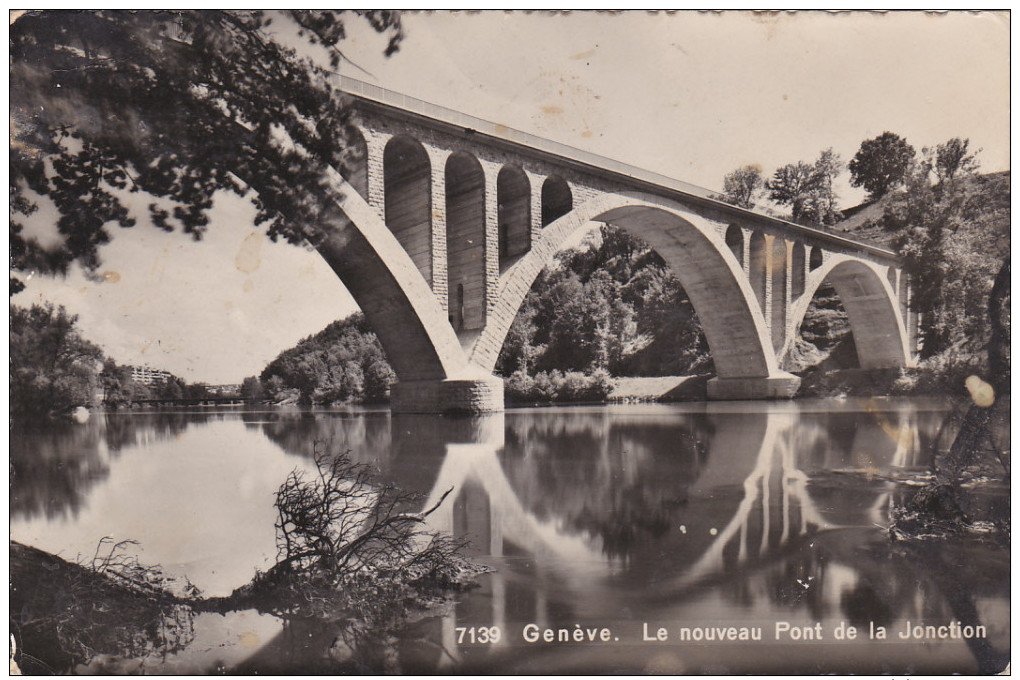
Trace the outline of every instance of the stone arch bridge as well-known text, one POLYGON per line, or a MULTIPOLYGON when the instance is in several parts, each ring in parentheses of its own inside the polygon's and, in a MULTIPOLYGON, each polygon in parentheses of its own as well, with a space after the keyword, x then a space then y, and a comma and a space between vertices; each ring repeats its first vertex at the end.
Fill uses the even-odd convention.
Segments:
POLYGON ((344 77, 337 77, 339 87, 351 96, 358 132, 348 169, 332 183, 337 210, 317 248, 355 298, 379 338, 398 377, 391 394, 393 412, 483 412, 503 409, 502 381, 492 373, 509 327, 536 277, 565 244, 576 242, 580 232, 608 222, 646 241, 668 263, 686 291, 702 323, 718 374, 709 384, 710 399, 746 399, 791 397, 800 379, 779 369, 815 291, 825 281, 834 287, 847 310, 862 368, 901 367, 912 362, 916 323, 908 311, 910 287, 892 252, 712 200, 703 189, 344 77))

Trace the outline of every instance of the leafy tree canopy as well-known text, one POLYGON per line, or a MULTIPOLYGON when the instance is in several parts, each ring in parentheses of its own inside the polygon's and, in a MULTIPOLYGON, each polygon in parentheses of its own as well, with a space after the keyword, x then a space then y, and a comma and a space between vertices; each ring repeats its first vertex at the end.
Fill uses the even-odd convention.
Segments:
POLYGON ((754 208, 755 200, 761 192, 764 186, 764 180, 760 165, 747 165, 727 174, 724 178, 723 195, 719 196, 719 199, 736 206, 748 209, 754 208))
MULTIPOLYGON (((967 175, 974 172, 978 167, 976 156, 978 152, 969 153, 969 139, 953 138, 944 143, 937 145, 934 154, 935 158, 931 168, 940 182, 952 181, 959 174, 967 175)), ((923 150, 929 154, 929 149, 923 150)))
POLYGON ((835 192, 834 183, 844 166, 839 156, 830 148, 821 152, 812 165, 803 161, 793 164, 788 164, 777 169, 770 180, 765 185, 769 192, 769 198, 781 205, 791 205, 791 219, 795 222, 816 225, 831 225, 840 219, 841 215, 837 208, 838 197, 835 192))
POLYGON ((987 300, 995 276, 1009 252, 1009 177, 979 176, 974 158, 961 163, 946 161, 945 150, 966 150, 966 143, 951 140, 912 165, 904 180, 904 190, 889 202, 882 218, 883 226, 896 235, 896 246, 914 290, 920 292, 912 296, 911 307, 921 315, 922 359, 930 359, 943 354, 954 357, 983 355, 989 336, 987 300), (941 150, 943 169, 937 172, 941 150))
MULTIPOLYGON (((292 396, 307 404, 321 404, 340 403, 354 400, 375 402, 384 400, 395 376, 376 337, 369 328, 365 316, 359 313, 335 322, 314 335, 304 339, 295 346, 282 352, 270 362, 255 381, 273 400, 285 400, 292 396)), ((246 378, 246 389, 252 387, 246 378)))
POLYGON ((64 413, 77 406, 94 405, 99 384, 98 371, 104 358, 100 348, 82 337, 76 328, 77 317, 51 305, 35 305, 27 309, 11 305, 9 334, 10 352, 10 398, 12 419, 17 421, 40 418, 53 413, 64 413))
POLYGON ((886 194, 889 190, 902 183, 910 167, 911 162, 915 155, 915 150, 904 139, 893 133, 887 131, 878 137, 863 141, 857 153, 850 162, 851 184, 856 187, 862 187, 868 191, 871 199, 875 200, 886 194))
MULTIPOLYGON (((328 49, 333 67, 337 66, 346 17, 334 11, 119 11, 32 11, 19 16, 10 29, 11 208, 11 269, 63 272, 76 260, 89 271, 98 267, 98 247, 110 240, 108 225, 133 226, 137 218, 126 206, 125 197, 133 191, 151 195, 149 210, 153 222, 163 230, 180 230, 198 239, 206 227, 214 193, 224 190, 250 196, 257 208, 257 223, 268 224, 270 237, 315 243, 317 216, 323 208, 320 186, 327 168, 343 169, 352 129, 342 95, 331 87, 328 73, 295 47, 275 40, 270 28, 274 20, 296 22, 306 43, 328 49), (59 211, 60 246, 44 248, 25 234, 21 218, 36 210, 39 197, 49 198, 59 211)), ((402 37, 398 14, 382 10, 357 13, 390 38, 388 52, 396 50, 402 37)), ((12 279, 12 294, 22 286, 12 279)))
POLYGON ((511 327, 497 363, 497 372, 507 377, 515 373, 535 374, 557 370, 582 371, 590 374, 605 371, 614 376, 633 375, 681 375, 712 370, 707 344, 694 309, 678 281, 661 257, 645 243, 614 227, 603 226, 595 237, 558 255, 556 264, 540 274, 511 327))
POLYGON ((788 203, 791 207, 793 221, 798 222, 803 219, 806 211, 808 197, 815 184, 814 168, 809 164, 802 161, 795 164, 788 164, 777 169, 767 184, 770 198, 781 205, 788 203))

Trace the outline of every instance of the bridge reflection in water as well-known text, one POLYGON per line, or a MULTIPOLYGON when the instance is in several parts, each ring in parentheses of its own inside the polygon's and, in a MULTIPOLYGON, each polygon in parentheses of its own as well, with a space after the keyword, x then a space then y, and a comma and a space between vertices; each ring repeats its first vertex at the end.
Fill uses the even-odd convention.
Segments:
POLYGON ((395 482, 423 493, 428 508, 449 488, 454 490, 431 519, 432 528, 470 540, 470 551, 496 571, 442 620, 421 624, 416 632, 429 644, 404 646, 410 668, 452 669, 463 665, 517 672, 643 670, 651 655, 641 636, 643 621, 679 626, 760 625, 767 639, 756 647, 669 646, 667 657, 654 657, 673 672, 816 670, 808 658, 829 655, 819 672, 878 672, 890 668, 973 669, 974 659, 994 654, 989 641, 888 644, 863 639, 854 646, 776 648, 773 627, 778 619, 803 627, 819 622, 831 633, 842 620, 866 634, 871 623, 899 631, 904 621, 982 621, 982 615, 1001 615, 1002 599, 963 572, 948 555, 927 555, 928 562, 892 548, 884 532, 890 508, 906 491, 890 479, 905 468, 924 468, 920 453, 941 417, 936 413, 911 409, 850 408, 847 412, 811 411, 811 404, 786 402, 749 412, 745 404, 707 404, 686 412, 655 406, 559 411, 536 410, 457 420, 395 415, 391 422, 393 459, 387 465, 395 482), (522 627, 529 622, 541 627, 610 626, 621 643, 597 646, 532 645, 521 655, 522 627), (500 626, 503 638, 494 645, 469 645, 458 639, 458 627, 500 626), (781 661, 762 666, 765 656, 779 653, 781 661), (957 591, 964 582, 968 592, 945 593, 947 582, 957 591))

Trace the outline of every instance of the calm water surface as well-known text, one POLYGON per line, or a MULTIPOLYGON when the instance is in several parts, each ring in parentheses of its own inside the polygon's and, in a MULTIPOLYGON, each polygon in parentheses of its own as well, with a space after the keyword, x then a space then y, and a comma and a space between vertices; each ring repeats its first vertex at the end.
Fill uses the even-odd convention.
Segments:
MULTIPOLYGON (((12 435, 11 538, 69 558, 92 554, 101 536, 136 539, 140 560, 189 579, 207 595, 225 595, 275 562, 273 493, 293 468, 313 468, 313 452, 348 450, 402 488, 422 494, 428 507, 448 489, 455 489, 431 519, 433 527, 470 540, 469 553, 494 570, 444 615, 420 621, 389 642, 378 669, 402 672, 941 673, 978 671, 977 658, 1009 653, 1009 552, 986 545, 913 547, 890 544, 885 531, 891 506, 903 500, 910 488, 889 481, 926 468, 923 455, 945 415, 937 403, 872 400, 737 404, 646 405, 515 410, 482 419, 398 416, 382 412, 204 410, 97 415, 85 424, 12 435), (982 639, 898 639, 907 623, 984 626, 982 639), (523 634, 527 630, 609 630, 610 642, 529 643, 523 634), (682 628, 695 635, 726 626, 761 629, 761 641, 681 641, 682 628), (857 640, 834 639, 840 625, 857 628, 857 640), (480 643, 481 629, 500 629, 498 643, 480 643), (803 634, 775 636, 777 621, 803 634), (888 640, 869 638, 872 627, 886 627, 888 640), (661 628, 668 632, 665 642, 645 640, 661 628)), ((261 672, 274 673, 329 672, 335 631, 248 611, 195 617, 193 641, 181 652, 144 660, 143 670, 157 673, 261 672)))

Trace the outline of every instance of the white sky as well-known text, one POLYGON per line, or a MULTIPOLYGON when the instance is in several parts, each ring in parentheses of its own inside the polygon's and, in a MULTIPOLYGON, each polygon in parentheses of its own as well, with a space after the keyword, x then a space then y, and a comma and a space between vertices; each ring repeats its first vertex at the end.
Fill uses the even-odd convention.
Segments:
MULTIPOLYGON (((396 56, 382 57, 383 41, 354 19, 343 52, 369 74, 345 64, 346 75, 717 191, 726 173, 747 163, 759 163, 767 174, 786 162, 810 161, 830 145, 848 162, 862 141, 888 130, 903 136, 919 150, 956 136, 970 138, 985 172, 1009 169, 1009 22, 1007 14, 829 13, 586 13, 462 12, 405 14, 406 38, 396 56)), ((356 308, 332 271, 313 252, 251 236, 253 210, 243 200, 225 196, 215 207, 210 232, 201 243, 140 224, 130 231, 113 227, 114 240, 101 251, 108 280, 95 284, 74 271, 67 279, 33 278, 26 291, 12 299, 21 306, 48 299, 78 313, 84 333, 120 362, 164 368, 192 381, 235 382, 260 371, 277 353, 356 308)), ((844 208, 860 202, 862 193, 849 187, 847 173, 840 188, 844 208)))

